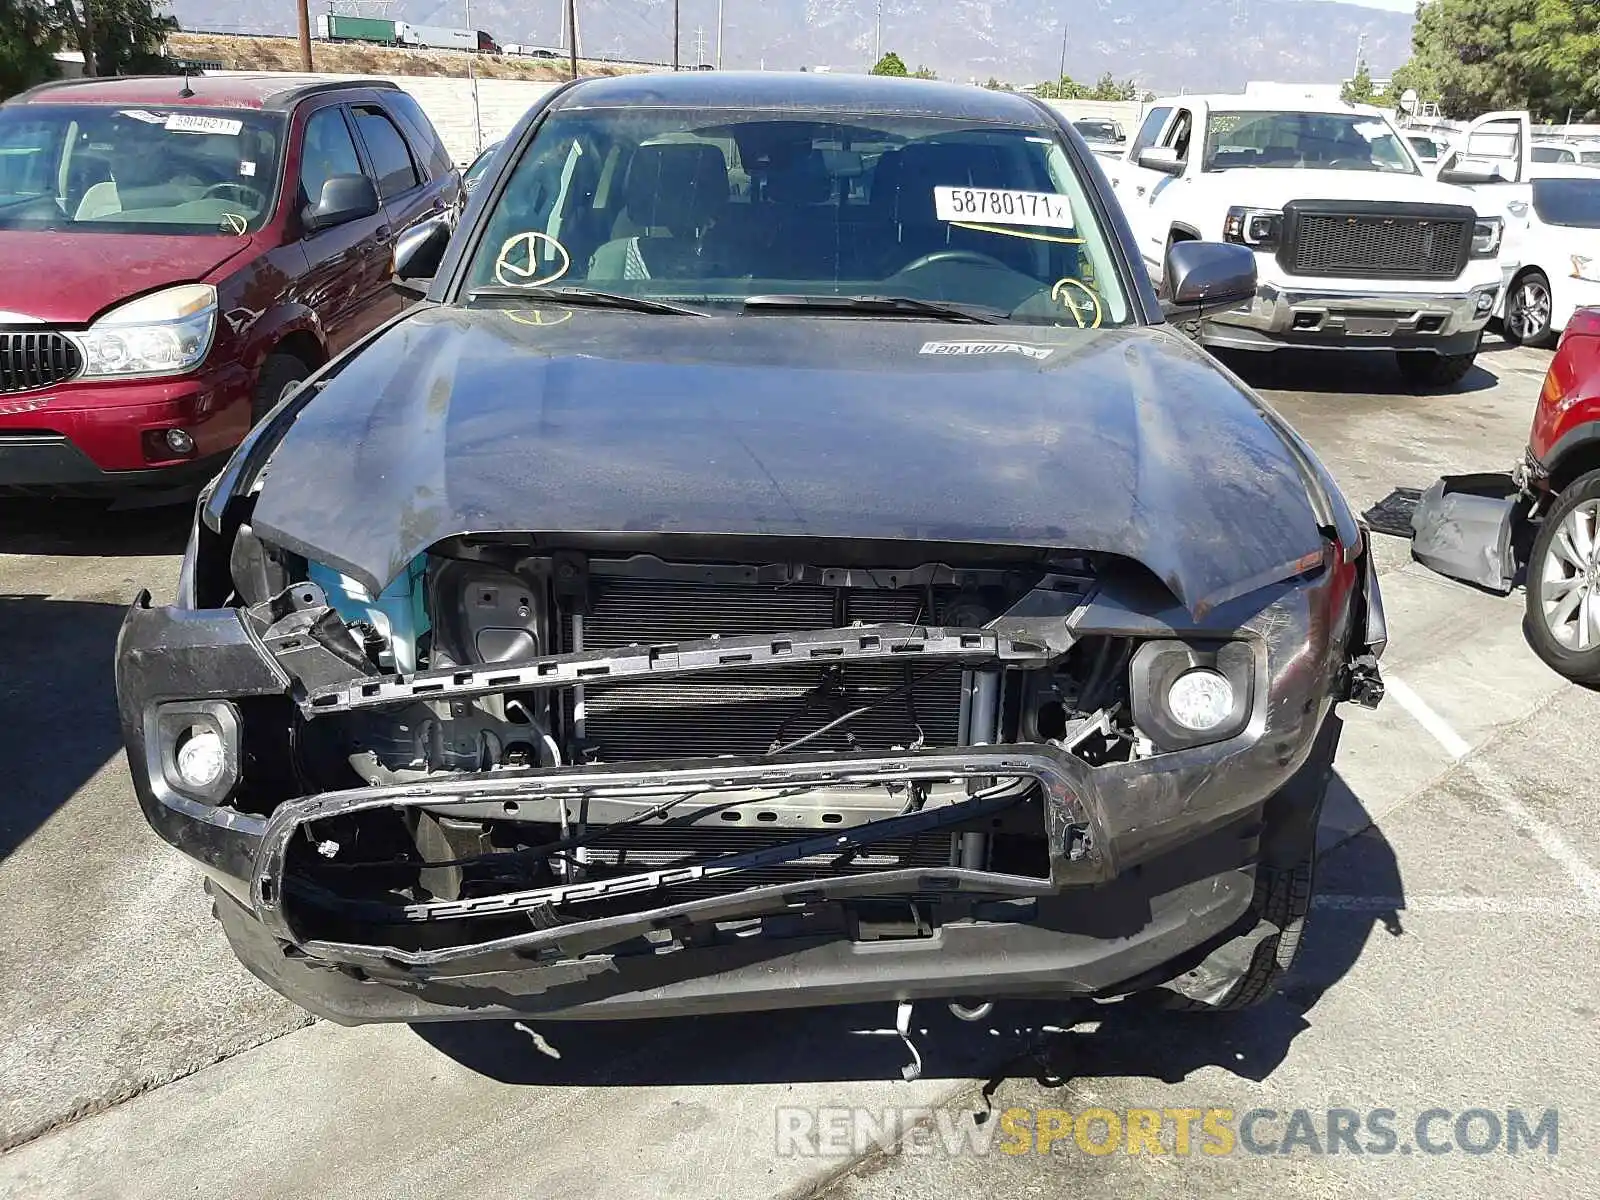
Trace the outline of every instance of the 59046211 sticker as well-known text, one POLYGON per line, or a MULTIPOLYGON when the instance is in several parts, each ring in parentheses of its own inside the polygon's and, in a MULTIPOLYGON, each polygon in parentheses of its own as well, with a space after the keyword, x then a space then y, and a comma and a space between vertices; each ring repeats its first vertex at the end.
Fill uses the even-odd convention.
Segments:
POLYGON ((172 113, 165 118, 164 128, 169 131, 203 134, 217 134, 231 136, 238 136, 243 128, 242 120, 189 113, 172 113))
POLYGON ((941 221, 1036 226, 1071 229, 1075 226, 1070 200, 1063 194, 1004 189, 938 186, 933 189, 936 218, 941 221))

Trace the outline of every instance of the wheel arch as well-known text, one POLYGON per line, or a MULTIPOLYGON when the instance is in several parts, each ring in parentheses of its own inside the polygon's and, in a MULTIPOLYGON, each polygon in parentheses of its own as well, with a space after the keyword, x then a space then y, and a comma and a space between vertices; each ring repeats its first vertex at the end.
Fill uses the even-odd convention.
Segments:
POLYGON ((1200 231, 1193 226, 1182 222, 1173 222, 1169 230, 1166 243, 1168 247, 1179 242, 1203 240, 1200 231))
POLYGON ((1577 426, 1563 434, 1547 456, 1546 467, 1552 493, 1560 492, 1584 475, 1600 469, 1600 421, 1591 421, 1577 426))
POLYGON ((296 358, 312 372, 326 362, 328 357, 325 348, 319 339, 308 328, 301 327, 288 330, 269 347, 268 354, 286 354, 296 358))

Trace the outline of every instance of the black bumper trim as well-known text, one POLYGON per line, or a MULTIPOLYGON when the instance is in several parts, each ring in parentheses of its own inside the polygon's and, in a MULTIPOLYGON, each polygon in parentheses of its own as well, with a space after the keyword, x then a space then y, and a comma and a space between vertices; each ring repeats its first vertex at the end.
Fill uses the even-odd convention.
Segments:
POLYGON ((156 487, 171 488, 202 484, 216 473, 226 461, 229 454, 153 468, 110 472, 101 468, 65 435, 44 432, 20 434, 7 432, 0 436, 0 490, 52 490, 91 494, 105 494, 133 488, 156 487))
POLYGON ((1037 908, 1014 921, 988 918, 943 924, 931 937, 862 943, 843 937, 772 939, 640 955, 589 954, 554 962, 511 961, 498 968, 450 975, 411 971, 374 961, 365 968, 340 970, 317 958, 285 954, 280 942, 231 897, 217 893, 217 911, 237 957, 264 982, 312 1013, 341 1024, 503 1018, 629 1019, 972 996, 996 999, 1116 995, 1121 984, 1160 972, 1202 943, 1227 935, 1247 912, 1254 889, 1253 866, 1209 867, 1204 877, 1168 881, 1142 890, 1131 882, 1040 899, 1037 908), (1133 923, 1122 927, 1103 915, 1114 907, 1133 923))
MULTIPOLYGON (((1041 791, 1045 832, 1051 861, 1051 882, 1055 886, 1115 877, 1118 869, 1101 799, 1086 765, 1050 744, 1003 744, 885 754, 839 754, 813 759, 696 759, 576 768, 506 771, 490 776, 386 787, 368 787, 301 798, 278 806, 267 823, 256 858, 250 898, 256 916, 283 941, 301 942, 284 906, 285 866, 290 842, 304 824, 378 808, 419 807, 446 811, 452 805, 558 796, 580 801, 597 796, 671 795, 685 791, 710 793, 751 788, 845 786, 920 780, 977 780, 1020 776, 1036 780, 1041 791), (1069 861, 1071 829, 1087 827, 1093 851, 1080 861, 1069 861)), ((559 930, 534 930, 507 941, 523 951, 559 939, 559 930)), ((675 915, 674 907, 608 920, 618 930, 640 917, 659 919, 675 915)), ((472 902, 440 906, 472 917, 472 902)), ((852 828, 852 834, 871 836, 876 822, 852 828)), ((556 890, 583 894, 583 884, 556 890)), ((431 952, 451 956, 455 950, 431 952)))

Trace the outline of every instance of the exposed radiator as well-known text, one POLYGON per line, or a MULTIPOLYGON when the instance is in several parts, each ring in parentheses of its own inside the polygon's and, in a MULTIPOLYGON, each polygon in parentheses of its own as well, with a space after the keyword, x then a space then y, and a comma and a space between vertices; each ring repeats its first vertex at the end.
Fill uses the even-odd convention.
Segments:
MULTIPOLYGON (((742 670, 635 685, 585 688, 583 738, 602 762, 707 755, 764 754, 776 740, 790 741, 933 670, 935 664, 911 663, 742 670)), ((852 590, 813 586, 726 586, 677 582, 593 578, 591 613, 582 620, 583 649, 615 648, 631 644, 836 627, 856 622, 932 622, 921 590, 852 590)), ((927 745, 954 745, 958 740, 961 671, 950 667, 880 708, 806 744, 807 751, 882 750, 915 743, 919 727, 927 745)), ((563 621, 566 647, 575 645, 571 617, 563 621)))

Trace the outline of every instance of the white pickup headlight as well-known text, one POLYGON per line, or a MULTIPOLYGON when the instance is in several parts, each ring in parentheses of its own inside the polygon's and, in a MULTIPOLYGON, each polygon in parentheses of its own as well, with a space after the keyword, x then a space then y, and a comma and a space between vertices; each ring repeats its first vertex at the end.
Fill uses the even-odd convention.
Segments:
POLYGON ((111 310, 77 337, 84 355, 83 379, 153 377, 182 374, 197 367, 209 353, 215 333, 217 306, 216 289, 208 284, 184 284, 146 295, 111 310))
POLYGON ((1503 231, 1503 223, 1500 217, 1486 217, 1477 219, 1474 225, 1471 247, 1471 255, 1475 258, 1492 258, 1498 254, 1503 231))

